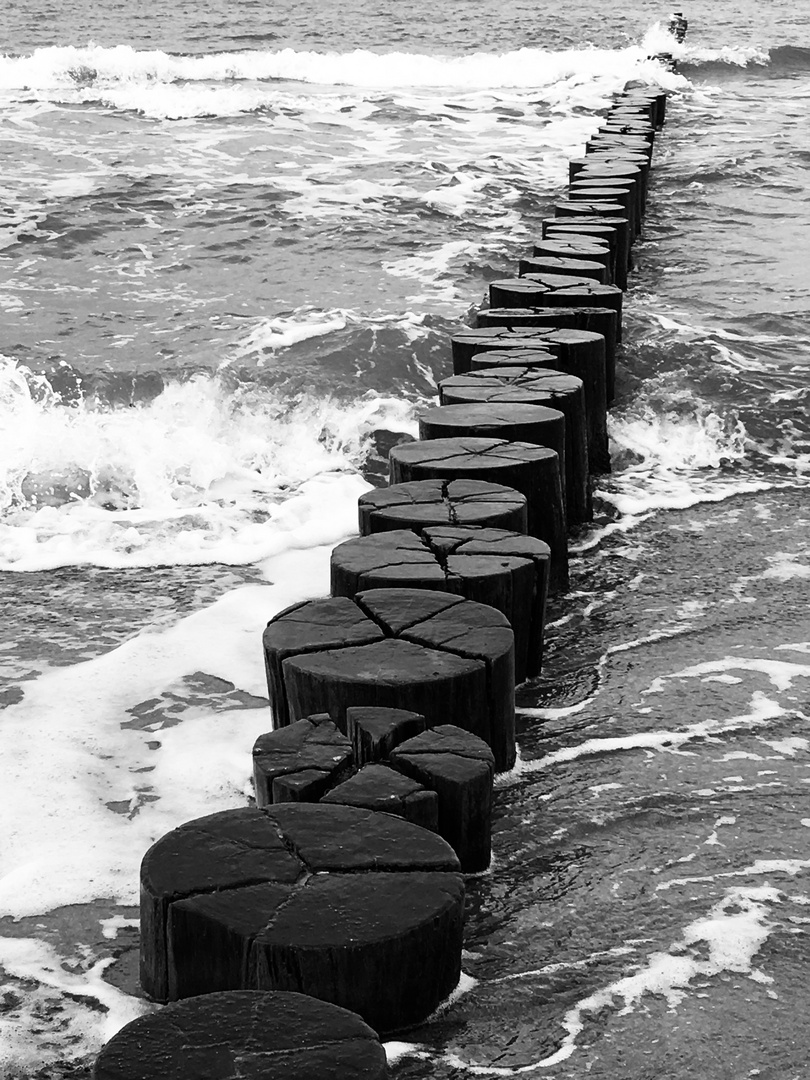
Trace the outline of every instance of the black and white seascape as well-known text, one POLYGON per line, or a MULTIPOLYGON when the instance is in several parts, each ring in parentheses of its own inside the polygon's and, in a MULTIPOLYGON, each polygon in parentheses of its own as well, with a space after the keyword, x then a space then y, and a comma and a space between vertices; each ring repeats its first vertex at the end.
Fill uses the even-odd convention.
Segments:
POLYGON ((0 68, 2 191, 0 230, 0 591, 4 622, 0 693, 0 1075, 6 1080, 86 1080, 98 1049, 128 1021, 154 1008, 138 990, 138 865, 150 843, 192 817, 249 805, 252 743, 269 725, 260 631, 286 605, 328 594, 330 551, 357 531, 357 498, 387 476, 383 453, 436 399, 436 383, 451 374, 449 337, 484 304, 489 281, 510 276, 532 245, 610 97, 632 79, 669 90, 667 124, 657 141, 644 235, 635 246, 609 431, 613 471, 597 479, 594 522, 571 540, 571 590, 551 603, 543 674, 518 688, 518 764, 496 780, 491 869, 468 879, 463 975, 453 1000, 426 1024, 385 1045, 392 1077, 407 1080, 476 1076, 795 1080, 806 1075, 810 900, 810 557, 808 550, 810 272, 807 268, 810 68, 810 16, 790 3, 691 4, 688 40, 673 47, 661 5, 637 0, 628 6, 452 3, 356 4, 92 3, 43 7, 21 0, 5 15, 0 68), (674 74, 647 58, 666 47, 679 61, 674 74))

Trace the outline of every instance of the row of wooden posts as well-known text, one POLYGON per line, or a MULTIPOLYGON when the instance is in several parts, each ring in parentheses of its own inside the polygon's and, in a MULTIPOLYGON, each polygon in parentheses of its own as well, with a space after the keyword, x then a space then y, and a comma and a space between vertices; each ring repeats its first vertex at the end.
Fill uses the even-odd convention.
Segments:
POLYGON ((591 521, 593 476, 611 469, 605 412, 613 399, 624 290, 644 212, 655 136, 665 120, 666 95, 656 88, 631 87, 619 94, 581 157, 569 163, 568 199, 558 202, 515 277, 490 283, 490 306, 452 338, 453 374, 439 384, 439 404, 419 416, 420 437, 390 450, 390 484, 359 499, 359 536, 334 548, 330 596, 287 608, 268 623, 263 642, 273 726, 253 747, 256 805, 191 821, 162 837, 144 856, 141 873, 141 983, 148 997, 169 1005, 126 1026, 103 1050, 95 1065, 95 1080, 191 1080, 240 1077, 321 1080, 344 1074, 374 1080, 387 1074, 380 1038, 424 1021, 459 982, 463 933, 464 875, 489 867, 493 776, 515 765, 515 684, 541 672, 546 596, 568 589, 568 536, 591 521))

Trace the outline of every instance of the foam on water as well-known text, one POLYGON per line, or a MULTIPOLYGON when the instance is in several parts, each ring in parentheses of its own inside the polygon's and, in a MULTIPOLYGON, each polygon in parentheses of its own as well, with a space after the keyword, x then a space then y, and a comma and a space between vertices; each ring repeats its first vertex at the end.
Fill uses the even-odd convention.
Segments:
POLYGON ((588 995, 567 1012, 560 1022, 566 1033, 557 1051, 537 1061, 520 1067, 485 1066, 473 1064, 454 1052, 443 1054, 444 1060, 453 1067, 481 1076, 517 1076, 553 1067, 570 1058, 576 1050, 578 1037, 584 1032, 589 1018, 602 1017, 608 1009, 623 1015, 633 1012, 648 993, 663 997, 671 1009, 684 1000, 694 980, 716 977, 726 971, 744 974, 756 982, 772 981, 767 975, 753 968, 753 960, 767 940, 774 926, 771 918, 772 906, 782 902, 783 897, 779 890, 769 886, 730 888, 712 907, 707 914, 684 927, 680 940, 674 942, 666 952, 652 952, 639 969, 588 995))
MULTIPOLYGON (((130 408, 106 408, 84 400, 67 409, 45 383, 6 360, 0 370, 0 396, 7 419, 0 439, 0 569, 32 571, 87 562, 107 568, 202 563, 251 564, 295 545, 321 543, 354 529, 356 499, 369 485, 357 475, 373 430, 390 426, 399 431, 413 426, 408 404, 371 393, 347 405, 305 395, 292 402, 254 387, 234 393, 215 378, 198 376, 185 383, 169 383, 156 399, 130 408)), ((270 326, 261 340, 285 338, 270 326)))
POLYGON ((506 787, 534 773, 591 756, 632 751, 641 749, 665 753, 678 753, 683 746, 695 740, 759 728, 785 715, 786 710, 780 703, 758 691, 752 695, 749 712, 724 719, 709 718, 691 723, 680 729, 648 730, 620 736, 588 739, 581 743, 549 753, 541 758, 528 761, 521 759, 509 773, 500 774, 497 780, 497 787, 506 787))
MULTIPOLYGON (((148 1003, 125 994, 103 979, 103 972, 113 961, 109 959, 88 963, 86 956, 63 957, 45 943, 31 938, 0 938, 0 963, 7 976, 25 981, 27 988, 22 1010, 14 1009, 14 1015, 0 1016, 0 1067, 28 1066, 32 1061, 31 1033, 45 1025, 49 1030, 38 1042, 35 1068, 65 1057, 67 1047, 100 1047, 123 1026, 152 1009, 148 1003)), ((8 983, 0 988, 16 999, 14 984, 8 983)))
POLYGON ((623 410, 617 409, 607 415, 613 462, 613 473, 601 478, 596 494, 614 507, 621 516, 618 520, 593 530, 574 550, 583 551, 593 547, 605 534, 630 530, 644 517, 657 510, 685 509, 703 502, 718 502, 740 493, 766 490, 778 481, 754 479, 750 473, 734 468, 744 462, 751 443, 744 425, 734 411, 723 413, 697 398, 691 390, 656 389, 655 379, 649 379, 642 394, 623 410))

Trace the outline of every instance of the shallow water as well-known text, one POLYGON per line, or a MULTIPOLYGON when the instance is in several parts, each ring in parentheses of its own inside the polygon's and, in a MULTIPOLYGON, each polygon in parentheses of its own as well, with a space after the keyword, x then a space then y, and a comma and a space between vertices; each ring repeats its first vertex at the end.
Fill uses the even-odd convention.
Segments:
MULTIPOLYGON (((646 2, 612 13, 514 3, 493 16, 469 5, 324 10, 205 7, 108 3, 11 12, 0 70, 3 110, 3 340, 0 349, 0 584, 7 646, 0 685, 4 833, 0 898, 0 1075, 86 1078, 93 1052, 144 1005, 137 992, 137 865, 149 842, 183 820, 248 799, 251 744, 267 726, 259 629, 288 602, 327 591, 329 549, 354 530, 356 496, 382 474, 374 432, 415 432, 415 413, 450 367, 447 334, 483 302, 487 281, 508 273, 539 231, 599 110, 627 79, 662 75, 645 61, 666 11, 646 2)), ((803 108, 810 89, 807 17, 789 5, 692 5, 689 37, 658 148, 645 235, 636 252, 611 430, 614 472, 599 482, 596 527, 576 538, 572 592, 554 606, 545 674, 519 691, 520 767, 499 782, 493 871, 471 880, 464 994, 438 1018, 389 1047, 396 1077, 540 1072, 562 1077, 798 1077, 803 1074, 808 843, 808 505, 806 168, 810 155, 803 108)))

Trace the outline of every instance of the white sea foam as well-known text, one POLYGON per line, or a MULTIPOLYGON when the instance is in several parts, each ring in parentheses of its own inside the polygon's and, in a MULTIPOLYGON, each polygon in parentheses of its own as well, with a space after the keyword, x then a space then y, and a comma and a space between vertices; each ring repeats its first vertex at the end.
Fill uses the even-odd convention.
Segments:
POLYGON ((464 257, 472 258, 480 253, 481 244, 463 241, 448 241, 433 250, 426 251, 402 257, 382 263, 382 269, 392 276, 416 280, 426 291, 409 298, 409 302, 422 304, 440 301, 444 303, 458 303, 462 298, 450 272, 450 267, 457 260, 464 257))
POLYGON ((345 328, 349 320, 346 312, 337 310, 303 314, 299 312, 291 316, 270 317, 260 319, 250 332, 236 347, 233 354, 223 361, 221 368, 228 366, 236 360, 266 351, 272 351, 291 346, 300 342, 323 336, 345 328))
POLYGON ((667 688, 667 683, 675 679, 702 677, 711 673, 737 670, 744 673, 757 672, 765 676, 774 688, 779 691, 790 690, 797 678, 810 678, 810 665, 757 657, 744 657, 736 656, 700 663, 656 678, 643 693, 652 694, 664 692, 667 688))
MULTIPOLYGON (((356 472, 367 451, 369 433, 378 428, 413 429, 409 405, 398 398, 382 398, 372 393, 346 404, 305 396, 292 403, 262 391, 227 392, 218 380, 200 376, 184 384, 169 384, 155 400, 130 408, 103 408, 86 401, 68 409, 9 360, 0 365, 0 400, 7 420, 0 434, 0 569, 28 571, 82 563, 113 567, 222 562, 240 566, 267 558, 294 544, 326 542, 329 536, 353 531, 357 496, 369 487, 356 472)), ((262 340, 269 347, 294 335, 271 326, 262 340)), ((254 348, 260 348, 260 335, 254 334, 254 348)))
POLYGON ((810 578, 810 564, 798 561, 802 556, 797 553, 785 553, 779 552, 766 558, 770 566, 762 573, 762 578, 770 578, 782 581, 810 578))
MULTIPOLYGON (((181 56, 158 51, 138 51, 128 46, 55 47, 39 49, 29 56, 0 58, 0 90, 48 90, 197 82, 226 83, 241 80, 256 82, 286 80, 330 86, 495 88, 500 87, 543 87, 572 77, 610 78, 618 85, 630 78, 647 78, 654 82, 668 79, 660 65, 648 62, 648 49, 644 43, 621 50, 581 49, 553 52, 529 47, 505 53, 473 53, 462 56, 416 54, 396 51, 378 53, 360 49, 345 53, 284 50, 215 53, 199 56, 181 56)), ((685 85, 685 80, 669 77, 674 85, 685 85)))
POLYGON ((677 753, 681 747, 697 739, 728 734, 741 730, 751 730, 765 725, 785 714, 784 708, 776 701, 756 691, 751 699, 749 712, 724 719, 709 718, 692 723, 680 729, 664 729, 638 732, 620 736, 588 739, 581 743, 554 751, 538 759, 528 761, 520 760, 510 772, 499 777, 499 787, 508 786, 523 777, 586 757, 637 750, 647 750, 663 753, 677 753))
POLYGON ((618 468, 605 495, 624 514, 632 516, 652 509, 682 508, 738 490, 743 486, 725 480, 719 470, 723 465, 743 460, 746 448, 746 430, 736 416, 722 416, 707 406, 696 405, 693 395, 685 390, 676 394, 667 392, 664 405, 648 403, 644 397, 623 412, 609 417, 609 433, 618 468))
MULTIPOLYGON (((109 959, 89 963, 86 956, 63 957, 48 945, 33 938, 0 938, 0 965, 8 977, 25 981, 26 991, 15 1006, 9 1005, 0 1017, 0 1069, 30 1066, 32 1062, 32 1031, 47 1025, 50 1029, 44 1037, 37 1040, 36 1068, 56 1060, 64 1060, 66 1047, 79 1046, 81 1054, 95 1052, 125 1024, 153 1008, 145 1002, 125 994, 103 979, 103 972, 113 961, 109 959), (49 1024, 43 1017, 57 1017, 57 1021, 49 1024)), ((11 992, 15 987, 9 982, 5 987, 11 992)))

